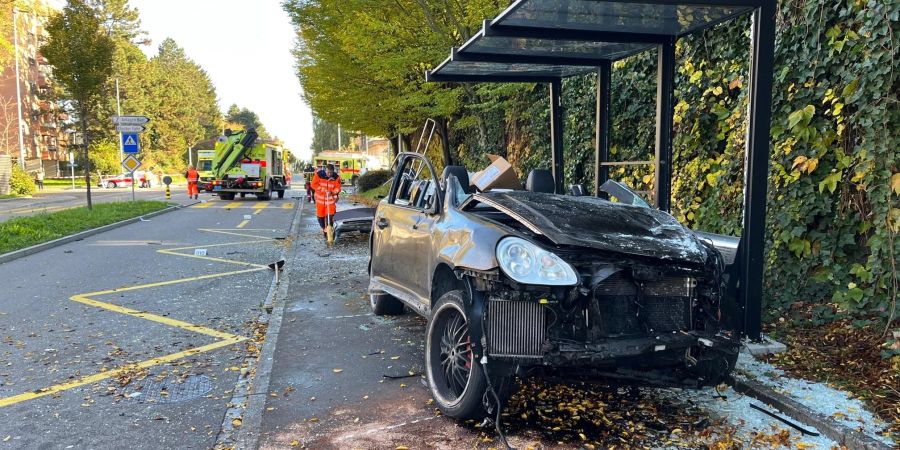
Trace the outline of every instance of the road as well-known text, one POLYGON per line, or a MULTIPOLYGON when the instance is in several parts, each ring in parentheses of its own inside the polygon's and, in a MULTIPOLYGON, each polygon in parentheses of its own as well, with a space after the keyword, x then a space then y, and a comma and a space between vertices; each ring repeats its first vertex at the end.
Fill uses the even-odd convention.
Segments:
MULTIPOLYGON (((52 190, 48 190, 35 194, 32 198, 12 199, 0 200, 0 223, 13 218, 33 215, 45 212, 51 212, 86 205, 86 196, 85 189, 67 190, 52 190)), ((131 201, 131 189, 121 188, 108 189, 100 188, 92 188, 92 202, 97 203, 131 201)), ((151 189, 135 189, 135 199, 140 200, 165 200, 165 188, 153 188, 151 189)), ((184 186, 172 186, 172 201, 182 203, 188 201, 184 186)), ((200 198, 207 199, 217 199, 210 194, 203 193, 200 198)))
MULTIPOLYGON (((257 321, 273 275, 267 265, 280 257, 297 202, 288 199, 263 202, 249 199, 227 202, 212 200, 0 265, 0 276, 7 294, 0 298, 0 448, 209 448, 214 445, 236 382, 246 375, 246 359, 256 355, 257 321)), ((107 200, 122 194, 101 192, 98 197, 107 200)), ((143 194, 152 198, 163 194, 158 191, 143 194)))

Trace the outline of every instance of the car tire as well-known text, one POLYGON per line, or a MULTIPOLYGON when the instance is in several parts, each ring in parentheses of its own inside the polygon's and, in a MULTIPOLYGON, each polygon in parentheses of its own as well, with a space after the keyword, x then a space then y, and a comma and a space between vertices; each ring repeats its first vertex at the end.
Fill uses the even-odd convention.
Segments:
POLYGON ((114 182, 107 182, 106 185, 106 187, 112 189, 117 187, 117 184, 114 182))
POLYGON ((404 305, 402 302, 390 295, 385 293, 374 293, 369 294, 371 307, 374 315, 379 316, 384 316, 401 315, 404 311, 404 305))
POLYGON ((444 415, 460 420, 482 418, 486 413, 483 400, 487 387, 487 381, 483 369, 472 351, 470 334, 468 330, 469 321, 465 312, 465 292, 458 290, 454 290, 443 294, 433 307, 426 331, 426 376, 429 388, 437 406, 444 415))
POLYGON ((219 194, 218 194, 220 199, 222 200, 231 201, 229 200, 234 200, 236 194, 232 193, 221 193, 219 194))

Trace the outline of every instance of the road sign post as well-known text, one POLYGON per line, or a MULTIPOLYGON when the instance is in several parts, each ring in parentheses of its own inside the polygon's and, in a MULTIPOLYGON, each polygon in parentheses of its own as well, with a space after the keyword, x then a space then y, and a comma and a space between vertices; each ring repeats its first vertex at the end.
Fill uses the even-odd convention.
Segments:
POLYGON ((122 166, 129 172, 132 184, 131 188, 132 190, 132 201, 135 201, 135 171, 141 166, 141 162, 136 158, 132 155, 128 155, 122 162, 122 166))
POLYGON ((171 177, 167 175, 163 177, 163 182, 166 186, 165 197, 168 201, 171 197, 170 185, 172 181, 171 177))

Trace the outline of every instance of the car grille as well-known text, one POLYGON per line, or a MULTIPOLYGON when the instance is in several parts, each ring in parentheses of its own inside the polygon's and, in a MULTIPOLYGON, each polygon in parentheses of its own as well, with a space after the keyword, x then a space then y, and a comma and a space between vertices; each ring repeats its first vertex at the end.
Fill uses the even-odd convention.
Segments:
POLYGON ((488 353, 493 357, 539 357, 543 356, 542 347, 546 337, 545 313, 542 306, 536 302, 518 301, 490 300, 487 304, 487 325, 488 353))
POLYGON ((681 277, 667 277, 660 280, 645 283, 641 286, 634 282, 626 271, 620 271, 600 283, 594 290, 594 296, 597 301, 600 314, 600 324, 604 333, 609 336, 635 334, 651 331, 666 332, 690 329, 691 321, 691 305, 695 280, 691 278, 681 277))

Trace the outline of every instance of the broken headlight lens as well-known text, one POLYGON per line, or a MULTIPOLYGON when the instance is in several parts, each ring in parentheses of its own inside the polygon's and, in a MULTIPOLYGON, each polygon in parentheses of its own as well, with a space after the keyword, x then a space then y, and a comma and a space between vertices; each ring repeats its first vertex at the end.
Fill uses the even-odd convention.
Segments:
POLYGON ((501 268, 505 274, 517 282, 527 284, 565 286, 577 284, 578 278, 575 271, 571 266, 556 255, 543 249, 532 243, 518 237, 508 237, 501 240, 497 247, 496 253, 501 268))

